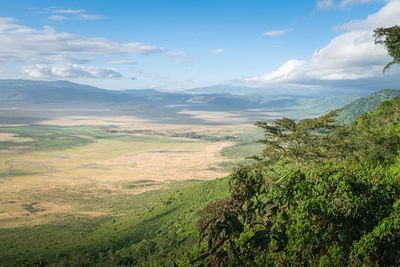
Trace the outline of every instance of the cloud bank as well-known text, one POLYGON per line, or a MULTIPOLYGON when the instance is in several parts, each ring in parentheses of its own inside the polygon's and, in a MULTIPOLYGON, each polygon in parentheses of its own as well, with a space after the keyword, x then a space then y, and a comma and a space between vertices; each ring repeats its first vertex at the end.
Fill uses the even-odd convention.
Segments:
POLYGON ((43 26, 42 29, 36 29, 16 24, 14 19, 10 18, 0 18, 0 57, 5 61, 24 61, 31 58, 46 58, 49 56, 57 56, 61 55, 66 56, 111 55, 140 54, 150 54, 163 52, 165 48, 144 44, 138 42, 118 43, 106 38, 97 37, 87 37, 64 32, 58 32, 53 28, 49 26, 43 26))
POLYGON ((104 17, 100 15, 93 14, 89 14, 86 10, 82 9, 59 9, 49 8, 51 9, 47 9, 49 13, 54 14, 56 15, 51 15, 48 17, 52 20, 58 21, 73 20, 93 20, 104 19, 104 17))
POLYGON ((101 79, 120 78, 123 76, 114 69, 96 67, 90 66, 81 66, 74 64, 73 65, 69 64, 48 66, 49 65, 34 64, 36 65, 32 65, 22 66, 21 72, 31 78, 36 79, 58 79, 81 78, 97 78, 101 79))
POLYGON ((289 60, 276 70, 262 75, 258 75, 246 78, 245 82, 261 86, 285 86, 318 87, 323 88, 329 86, 344 86, 352 88, 360 88, 367 85, 369 89, 382 89, 387 86, 400 88, 400 73, 398 67, 393 67, 394 72, 388 75, 389 77, 383 77, 382 72, 383 68, 390 60, 384 47, 374 44, 373 29, 380 27, 388 27, 396 24, 400 26, 400 0, 393 0, 388 3, 376 13, 369 16, 364 20, 351 21, 335 28, 337 30, 343 30, 345 31, 330 41, 328 45, 316 51, 309 60, 305 61, 293 59, 289 60))
MULTIPOLYGON (((82 64, 94 63, 99 56, 123 56, 135 54, 147 55, 161 53, 166 53, 164 48, 137 42, 118 43, 106 38, 96 37, 89 37, 73 34, 66 32, 58 32, 53 28, 49 26, 44 26, 40 29, 24 26, 16 23, 15 19, 11 18, 0 17, 0 63, 5 64, 10 64, 15 63, 21 65, 21 73, 31 78, 46 79, 71 78, 118 78, 123 76, 117 71, 109 68, 83 65, 82 64)), ((54 10, 51 12, 60 14, 87 15, 84 10, 54 10)), ((108 64, 120 65, 123 64, 135 64, 136 61, 119 59, 120 60, 110 60, 108 64)))

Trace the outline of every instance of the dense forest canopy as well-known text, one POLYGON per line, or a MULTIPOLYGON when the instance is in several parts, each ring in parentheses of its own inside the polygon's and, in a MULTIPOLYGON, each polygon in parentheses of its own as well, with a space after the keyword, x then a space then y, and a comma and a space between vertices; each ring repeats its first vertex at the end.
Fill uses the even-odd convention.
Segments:
MULTIPOLYGON (((230 176, 230 197, 210 204, 200 212, 199 228, 201 244, 196 253, 192 254, 190 263, 198 265, 227 266, 290 266, 319 265, 323 266, 364 265, 400 265, 400 181, 398 177, 400 166, 398 157, 400 149, 400 97, 384 102, 374 110, 363 114, 349 124, 342 124, 337 121, 338 110, 318 118, 296 121, 285 118, 277 120, 272 124, 261 122, 255 123, 265 131, 265 138, 259 141, 266 145, 263 154, 253 157, 258 161, 250 166, 239 166, 230 176)), ((375 29, 375 43, 384 45, 393 59, 384 69, 400 62, 400 26, 375 29)))

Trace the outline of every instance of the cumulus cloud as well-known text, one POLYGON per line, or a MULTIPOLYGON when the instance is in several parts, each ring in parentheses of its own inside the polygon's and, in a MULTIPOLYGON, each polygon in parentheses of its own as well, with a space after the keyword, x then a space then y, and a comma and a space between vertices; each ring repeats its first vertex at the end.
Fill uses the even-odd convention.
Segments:
POLYGON ((54 14, 56 15, 53 15, 49 16, 49 18, 56 21, 75 20, 93 20, 104 19, 104 16, 93 14, 88 14, 86 10, 82 9, 59 9, 49 8, 51 9, 47 9, 49 13, 54 14))
POLYGON ((114 69, 102 68, 90 66, 80 66, 75 64, 53 65, 53 66, 38 64, 30 65, 22 66, 21 72, 31 78, 36 79, 55 79, 78 78, 98 78, 103 79, 116 78, 120 78, 123 76, 114 69))
POLYGON ((262 35, 270 37, 274 37, 283 35, 287 33, 288 32, 293 31, 293 29, 291 28, 289 29, 277 30, 267 31, 269 32, 264 32, 262 35))
POLYGON ((82 9, 55 9, 50 11, 52 12, 50 13, 54 13, 69 14, 77 14, 86 13, 86 10, 82 9))
MULTIPOLYGON (((307 85, 317 85, 322 87, 328 85, 337 84, 342 84, 358 86, 375 86, 379 88, 382 84, 382 68, 391 60, 383 46, 375 45, 373 35, 373 29, 377 27, 385 27, 400 23, 400 16, 396 15, 400 13, 400 0, 393 0, 388 3, 376 13, 369 16, 364 20, 350 22, 340 26, 339 28, 347 30, 330 41, 328 45, 316 51, 308 61, 302 61, 293 59, 288 61, 276 70, 265 74, 246 78, 247 82, 257 83, 261 85, 294 84, 306 86, 307 85)), ((385 82, 393 82, 390 84, 400 84, 400 76, 392 73, 392 77, 385 79, 385 82)))
POLYGON ((306 65, 306 61, 294 60, 289 60, 279 68, 276 70, 269 73, 267 73, 261 76, 255 76, 247 79, 248 81, 269 82, 279 82, 286 81, 284 82, 294 81, 300 77, 304 72, 304 66, 306 65))
POLYGON ((223 49, 219 48, 218 49, 214 49, 210 51, 213 53, 217 53, 215 54, 222 53, 225 51, 223 49))
POLYGON ((373 29, 379 27, 390 27, 397 24, 398 26, 400 23, 400 18, 399 14, 400 6, 400 0, 393 0, 388 3, 378 12, 374 14, 369 15, 366 20, 354 20, 338 26, 333 29, 336 30, 342 30, 346 31, 357 30, 366 30, 373 29))
POLYGON ((119 43, 106 38, 96 37, 89 37, 63 32, 58 32, 53 28, 49 26, 44 26, 40 29, 33 28, 17 24, 13 18, 0 18, 0 58, 7 58, 13 61, 26 61, 36 57, 36 59, 62 55, 66 57, 110 55, 143 54, 161 53, 165 48, 135 42, 119 43))

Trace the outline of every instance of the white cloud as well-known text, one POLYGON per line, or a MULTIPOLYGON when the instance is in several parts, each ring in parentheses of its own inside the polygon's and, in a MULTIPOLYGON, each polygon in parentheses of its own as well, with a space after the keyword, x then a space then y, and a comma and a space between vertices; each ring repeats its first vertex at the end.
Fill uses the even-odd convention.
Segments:
POLYGON ((139 54, 145 54, 160 53, 164 51, 164 48, 151 45, 143 44, 138 42, 118 43, 106 38, 96 37, 89 37, 63 32, 58 32, 53 28, 49 26, 43 26, 42 29, 36 29, 21 25, 15 23, 15 20, 11 18, 0 18, 0 58, 7 58, 13 61, 30 61, 34 58, 40 62, 40 59, 45 59, 51 56, 59 56, 61 55, 66 57, 87 56, 116 55, 139 54))
POLYGON ((82 9, 55 9, 51 8, 46 11, 52 14, 57 14, 49 16, 49 19, 55 20, 55 21, 76 20, 95 20, 104 19, 104 16, 93 14, 88 14, 86 10, 82 9))
POLYGON ((90 14, 81 14, 77 17, 80 19, 89 20, 97 20, 104 19, 104 16, 100 15, 90 14))
MULTIPOLYGON (((383 67, 391 60, 383 46, 375 45, 373 35, 373 29, 377 27, 385 27, 400 23, 400 16, 395 14, 400 14, 400 0, 392 0, 377 12, 366 19, 355 22, 350 22, 340 26, 340 28, 348 30, 331 40, 328 45, 316 51, 308 61, 301 61, 293 59, 288 61, 276 70, 262 75, 247 78, 245 81, 262 85, 282 85, 295 84, 304 86, 309 85, 314 85, 323 86, 334 83, 338 84, 341 83, 348 85, 356 84, 366 86, 376 86, 382 89, 382 73, 383 67), (370 81, 367 83, 362 81, 370 81)), ((400 76, 396 72, 392 77, 386 78, 385 82, 397 80, 397 84, 400 84, 400 76)))
POLYGON ((127 59, 113 59, 108 61, 107 60, 107 64, 116 65, 133 64, 137 64, 137 62, 133 60, 127 59))
POLYGON ((210 51, 213 53, 217 53, 215 54, 222 53, 225 51, 223 49, 219 48, 218 49, 214 49, 210 51))
POLYGON ((39 64, 23 66, 22 65, 21 72, 26 75, 30 78, 37 79, 55 79, 78 78, 96 78, 103 79, 116 78, 120 78, 123 76, 114 69, 112 69, 95 67, 91 66, 80 66, 75 64, 55 65, 51 66, 39 64))
POLYGON ((295 60, 289 60, 279 68, 276 70, 269 73, 267 73, 261 76, 255 76, 247 79, 248 81, 265 82, 279 82, 283 81, 287 82, 292 80, 296 80, 299 76, 303 74, 306 63, 305 61, 295 60))
POLYGON ((267 31, 269 32, 264 32, 262 35, 270 37, 274 37, 283 35, 287 33, 288 32, 293 31, 293 29, 291 28, 289 29, 277 30, 267 31))
POLYGON ((318 0, 317 3, 317 8, 320 9, 324 9, 332 7, 334 5, 333 0, 318 0))
POLYGON ((55 13, 68 14, 75 14, 86 13, 86 10, 82 9, 54 9, 56 10, 52 10, 51 13, 55 13))
POLYGON ((388 3, 378 12, 374 14, 370 15, 364 20, 354 20, 338 26, 333 29, 338 30, 364 30, 373 29, 379 27, 390 27, 397 24, 398 26, 400 23, 400 17, 399 13, 400 9, 400 0, 393 0, 388 3))

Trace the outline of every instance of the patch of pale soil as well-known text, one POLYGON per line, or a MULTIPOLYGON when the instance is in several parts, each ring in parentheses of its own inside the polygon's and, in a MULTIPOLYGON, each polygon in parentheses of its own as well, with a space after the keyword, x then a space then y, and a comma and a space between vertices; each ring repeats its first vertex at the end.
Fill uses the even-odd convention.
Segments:
POLYGON ((18 142, 30 142, 34 140, 31 138, 26 138, 20 137, 16 134, 12 133, 0 133, 0 142, 3 141, 3 142, 7 141, 18 142))
POLYGON ((15 127, 26 126, 26 124, 0 124, 0 127, 15 127))
MULTIPOLYGON (((220 142, 216 143, 207 143, 200 146, 193 146, 191 151, 183 150, 179 153, 175 153, 179 150, 171 151, 167 151, 160 153, 156 153, 149 151, 127 154, 110 160, 107 164, 120 166, 113 168, 113 172, 122 174, 124 172, 131 174, 124 178, 130 180, 150 179, 159 182, 164 182, 168 180, 174 180, 179 181, 193 179, 209 180, 229 175, 225 171, 210 169, 210 166, 218 166, 219 162, 227 161, 227 159, 218 155, 218 153, 221 149, 232 145, 232 142, 220 142)), ((120 179, 124 176, 119 175, 120 179)))

